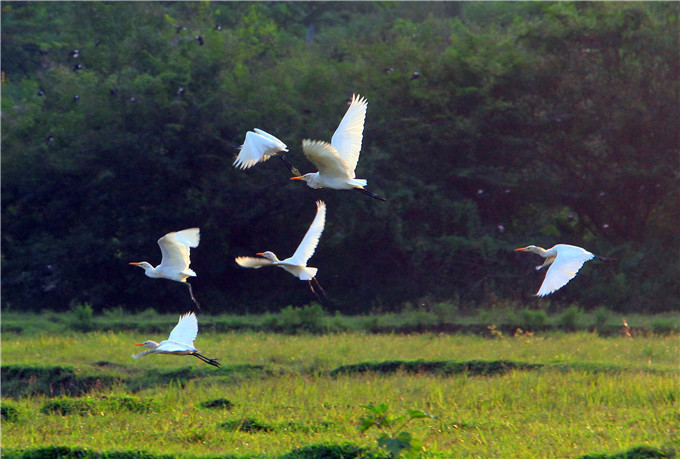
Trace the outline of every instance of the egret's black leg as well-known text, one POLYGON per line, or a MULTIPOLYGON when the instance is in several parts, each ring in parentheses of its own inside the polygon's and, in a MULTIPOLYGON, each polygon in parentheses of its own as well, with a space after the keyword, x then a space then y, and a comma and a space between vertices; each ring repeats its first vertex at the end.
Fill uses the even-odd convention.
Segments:
POLYGON ((185 283, 188 287, 191 298, 194 303, 198 309, 200 309, 200 305, 199 304, 195 298, 193 294, 192 287, 190 283, 189 282, 185 282, 185 283))
POLYGON ((320 290, 323 295, 327 298, 326 292, 325 291, 321 286, 316 278, 315 277, 307 281, 311 290, 315 295, 320 302, 323 301, 321 297, 317 292, 314 287, 312 281, 316 282, 316 284, 320 290))
POLYGON ((315 276, 312 280, 316 283, 317 287, 321 290, 322 293, 327 299, 328 297, 326 292, 320 284, 316 277, 315 276))
POLYGON ((282 160, 289 170, 293 176, 299 176, 301 175, 297 169, 291 164, 284 154, 280 153, 275 156, 277 156, 282 160))
POLYGON ((220 366, 219 362, 215 359, 211 359, 204 356, 197 352, 191 354, 198 358, 204 362, 217 367, 221 367, 220 366))
POLYGON ((361 192, 373 198, 380 200, 387 203, 387 199, 372 192, 365 189, 366 188, 355 187, 353 189, 361 192))

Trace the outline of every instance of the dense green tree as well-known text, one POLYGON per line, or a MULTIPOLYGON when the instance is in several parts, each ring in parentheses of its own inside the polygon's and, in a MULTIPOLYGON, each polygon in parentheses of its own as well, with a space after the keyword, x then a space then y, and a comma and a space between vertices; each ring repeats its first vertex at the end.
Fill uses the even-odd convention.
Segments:
POLYGON ((512 253, 511 248, 528 244, 572 243, 621 259, 617 265, 587 266, 573 284, 550 297, 557 303, 657 311, 678 307, 678 204, 679 114, 678 3, 458 2, 2 2, 2 222, 3 307, 60 308, 88 300, 97 310, 117 305, 173 311, 189 300, 183 287, 172 282, 150 282, 128 261, 160 261, 155 240, 166 232, 200 225, 202 244, 192 254, 197 296, 207 311, 264 311, 314 300, 306 285, 277 270, 267 273, 238 269, 232 258, 270 249, 282 254, 293 252, 314 214, 314 200, 323 198, 328 204, 327 226, 312 262, 330 296, 325 307, 348 312, 395 309, 405 305, 459 299, 471 308, 501 301, 530 300, 542 279, 529 273, 538 261, 512 253), (355 193, 317 190, 289 181, 284 167, 274 160, 244 172, 230 165, 246 131, 258 126, 279 137, 290 146, 290 159, 303 173, 314 170, 299 148, 302 138, 330 139, 352 93, 366 95, 369 105, 358 176, 369 179, 369 188, 389 198, 387 205, 355 193))

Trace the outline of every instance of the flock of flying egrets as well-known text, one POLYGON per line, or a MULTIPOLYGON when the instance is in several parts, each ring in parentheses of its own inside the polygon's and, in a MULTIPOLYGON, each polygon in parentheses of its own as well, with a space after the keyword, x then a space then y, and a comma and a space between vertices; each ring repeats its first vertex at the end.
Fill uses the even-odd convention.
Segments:
MULTIPOLYGON (((348 109, 329 142, 305 139, 301 142, 304 155, 317 167, 318 172, 301 175, 290 163, 283 153, 288 152, 286 144, 274 136, 260 129, 249 131, 234 163, 235 168, 247 169, 276 156, 284 162, 293 175, 292 180, 303 180, 311 189, 328 188, 342 190, 356 190, 382 201, 387 199, 365 189, 368 181, 354 177, 362 144, 364 124, 367 108, 367 100, 359 95, 353 95, 348 109)), ((301 242, 292 256, 281 261, 272 251, 256 253, 260 257, 239 257, 235 259, 237 264, 246 268, 260 268, 266 266, 278 266, 300 279, 308 282, 312 291, 317 294, 312 281, 324 293, 316 278, 318 268, 306 266, 308 261, 314 253, 325 225, 326 204, 317 200, 317 213, 301 242)), ((166 234, 158 240, 162 255, 162 262, 155 267, 145 261, 129 263, 144 268, 146 276, 153 278, 163 278, 185 283, 195 304, 200 308, 186 279, 197 275, 190 267, 190 249, 198 246, 200 238, 199 228, 191 228, 166 234)), ((573 279, 584 263, 594 258, 608 261, 612 259, 596 256, 580 247, 564 244, 558 244, 547 250, 533 245, 516 249, 541 255, 546 261, 535 269, 548 268, 544 280, 536 295, 545 296, 561 288, 573 279)), ((139 358, 150 353, 184 355, 192 355, 211 365, 220 366, 217 360, 206 358, 192 345, 198 333, 198 325, 195 313, 191 312, 181 316, 168 339, 161 342, 147 341, 136 345, 149 349, 133 356, 139 358)))

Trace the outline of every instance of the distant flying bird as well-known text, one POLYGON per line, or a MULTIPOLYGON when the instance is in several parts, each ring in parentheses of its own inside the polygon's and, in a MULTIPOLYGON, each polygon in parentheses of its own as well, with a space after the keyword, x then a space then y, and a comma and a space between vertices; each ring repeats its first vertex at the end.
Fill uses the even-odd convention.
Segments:
POLYGON ((342 190, 349 189, 355 189, 382 201, 386 201, 386 199, 365 189, 367 183, 366 179, 355 179, 355 171, 362 144, 364 124, 367 107, 367 100, 356 93, 352 98, 348 109, 331 139, 331 143, 306 139, 302 141, 302 148, 307 158, 318 168, 318 172, 292 177, 291 180, 304 180, 308 186, 315 189, 322 188, 329 188, 342 190))
POLYGON ((548 269, 545 278, 536 296, 545 296, 561 288, 574 278, 585 262, 595 258, 604 261, 615 261, 615 259, 598 256, 591 253, 582 248, 576 246, 564 244, 558 244, 547 250, 533 245, 515 249, 515 251, 524 251, 540 255, 546 259, 542 265, 536 267, 536 271, 548 266, 548 269))
POLYGON ((188 286, 191 298, 198 308, 200 307, 193 294, 191 284, 185 280, 189 277, 195 277, 196 273, 189 268, 190 262, 190 248, 194 248, 199 245, 200 237, 200 232, 199 228, 191 228, 180 231, 171 232, 162 237, 157 241, 160 247, 162 254, 162 261, 158 266, 154 267, 145 261, 139 262, 131 262, 130 265, 138 266, 144 269, 147 277, 154 278, 163 278, 185 283, 188 286))
POLYGON ((192 312, 180 316, 178 323, 171 332, 168 339, 158 343, 154 341, 147 341, 134 345, 147 347, 149 349, 132 356, 134 359, 138 359, 148 354, 163 354, 186 355, 192 355, 209 364, 217 367, 221 366, 216 359, 211 359, 204 356, 194 347, 193 342, 196 339, 198 331, 198 322, 195 314, 192 312))
POLYGON ((258 253, 256 254, 265 258, 245 257, 239 257, 234 260, 243 267, 256 269, 265 266, 277 265, 302 280, 308 281, 311 290, 316 294, 311 280, 314 280, 323 293, 323 289, 315 278, 318 269, 314 267, 307 267, 307 262, 314 253, 325 225, 326 206, 323 201, 316 201, 317 212, 314 219, 301 242, 295 252, 291 257, 284 260, 279 260, 273 252, 269 251, 258 253))
POLYGON ((280 140, 274 136, 256 127, 253 131, 247 131, 245 140, 233 165, 244 170, 249 168, 260 162, 264 162, 273 156, 279 157, 294 175, 299 175, 299 171, 293 167, 282 152, 288 152, 287 146, 280 140))

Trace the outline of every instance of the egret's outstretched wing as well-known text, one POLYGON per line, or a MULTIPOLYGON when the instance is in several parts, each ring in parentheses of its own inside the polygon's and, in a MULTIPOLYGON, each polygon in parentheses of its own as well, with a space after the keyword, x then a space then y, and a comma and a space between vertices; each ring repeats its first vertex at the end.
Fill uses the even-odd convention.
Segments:
POLYGON ((536 296, 545 296, 557 290, 567 284, 570 280, 574 278, 585 262, 595 258, 593 254, 579 247, 562 244, 557 246, 559 250, 555 259, 549 267, 544 280, 536 296))
POLYGON ((360 153, 362 142, 365 118, 367 110, 367 100, 358 94, 354 94, 352 98, 350 106, 332 137, 331 144, 337 151, 340 157, 346 162, 349 172, 350 178, 355 178, 354 171, 356 167, 360 153))
POLYGON ((199 228, 191 228, 185 230, 169 233, 159 239, 158 241, 162 254, 161 266, 165 269, 180 272, 187 270, 190 264, 190 247, 197 247, 200 239, 200 233, 199 228))
POLYGON ((313 254, 317 246, 325 225, 326 206, 323 201, 317 201, 317 213, 312 223, 308 229, 303 239, 293 255, 288 261, 299 266, 306 266, 306 263, 313 254))
POLYGON ((168 340, 186 344, 193 347, 193 342, 196 338, 198 331, 198 324, 196 316, 193 312, 180 316, 178 323, 170 333, 168 340))
POLYGON ((260 162, 266 161, 272 155, 280 151, 288 151, 286 146, 282 141, 270 134, 256 128, 254 133, 252 130, 247 132, 245 140, 233 165, 242 169, 246 169, 251 167, 260 162))
POLYGON ((317 168, 320 174, 324 175, 346 179, 350 179, 354 178, 354 173, 345 160, 341 158, 335 148, 327 142, 306 139, 302 141, 303 151, 305 155, 317 168))
POLYGON ((254 268, 256 269, 264 266, 268 266, 273 264, 273 262, 265 258, 253 257, 248 257, 242 256, 244 257, 238 257, 235 259, 236 263, 243 267, 250 268, 254 268))

